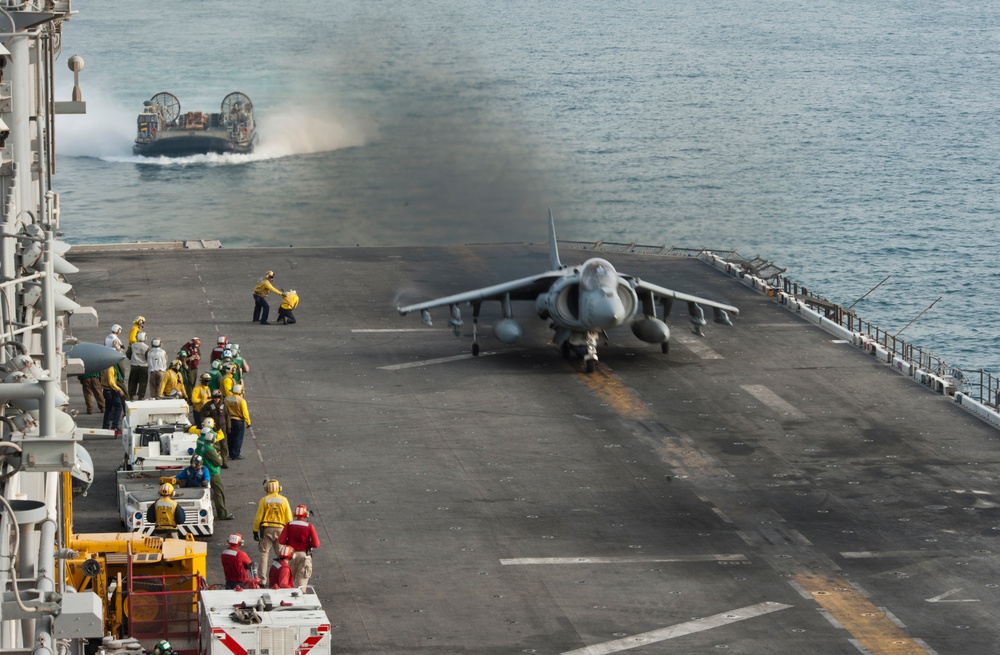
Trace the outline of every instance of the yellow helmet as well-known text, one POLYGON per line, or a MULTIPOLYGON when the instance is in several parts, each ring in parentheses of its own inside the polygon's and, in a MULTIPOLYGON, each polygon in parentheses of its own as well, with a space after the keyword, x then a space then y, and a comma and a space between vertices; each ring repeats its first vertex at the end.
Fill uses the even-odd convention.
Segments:
POLYGON ((267 480, 266 483, 266 491, 268 494, 273 493, 280 493, 281 489, 280 484, 278 480, 267 480))
POLYGON ((134 318, 134 323, 140 324, 140 325, 144 324, 146 319, 145 320, 144 316, 139 315, 134 318))
POLYGON ((266 272, 264 277, 267 279, 271 279, 275 277, 275 275, 274 271, 270 270, 266 271, 266 272))
POLYGON ((159 494, 162 496, 172 496, 174 493, 174 488, 172 484, 168 483, 163 483, 159 489, 159 494))
POLYGON ((208 417, 204 419, 203 423, 203 427, 214 428, 215 428, 215 422, 213 418, 209 417, 208 417))

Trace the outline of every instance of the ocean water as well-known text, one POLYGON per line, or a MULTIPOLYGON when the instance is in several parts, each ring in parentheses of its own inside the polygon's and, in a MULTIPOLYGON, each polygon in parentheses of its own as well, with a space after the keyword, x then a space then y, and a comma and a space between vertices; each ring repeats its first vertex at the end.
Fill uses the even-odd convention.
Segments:
MULTIPOLYGON (((861 316, 965 369, 1000 371, 1000 310, 996 301, 1000 140, 995 108, 1000 92, 1000 16, 990 4, 964 1, 742 0, 596 2, 592 1, 371 0, 299 5, 251 0, 226 5, 179 2, 166 5, 106 0, 75 5, 79 12, 65 27, 62 62, 75 52, 87 60, 80 79, 88 115, 58 117, 56 139, 63 228, 70 243, 208 238, 230 246, 394 245, 545 240, 547 207, 553 208, 560 238, 732 249, 786 266, 790 276, 837 302, 850 305, 888 275, 890 279, 855 307, 861 316), (261 145, 254 155, 151 160, 130 155, 135 119, 143 101, 162 90, 177 94, 184 110, 214 111, 227 92, 245 92, 254 100, 261 145), (907 324, 940 296, 940 302, 908 328, 907 324)), ((60 97, 69 98, 72 76, 60 67, 60 97)))

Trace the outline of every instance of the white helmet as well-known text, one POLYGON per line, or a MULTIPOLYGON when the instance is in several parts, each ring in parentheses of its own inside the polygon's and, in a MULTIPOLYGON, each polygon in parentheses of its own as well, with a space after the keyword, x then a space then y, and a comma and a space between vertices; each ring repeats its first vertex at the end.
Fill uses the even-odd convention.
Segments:
POLYGON ((151 343, 153 347, 159 347, 161 343, 160 339, 158 338, 154 338, 151 343))
POLYGON ((241 384, 234 384, 232 388, 232 393, 238 395, 242 393, 243 389, 241 384))
POLYGON ((122 330, 122 326, 118 324, 113 324, 111 327, 111 333, 116 334, 120 333, 122 330))
POLYGON ((144 332, 138 332, 136 336, 136 340, 139 342, 144 342, 146 339, 146 333, 144 332))

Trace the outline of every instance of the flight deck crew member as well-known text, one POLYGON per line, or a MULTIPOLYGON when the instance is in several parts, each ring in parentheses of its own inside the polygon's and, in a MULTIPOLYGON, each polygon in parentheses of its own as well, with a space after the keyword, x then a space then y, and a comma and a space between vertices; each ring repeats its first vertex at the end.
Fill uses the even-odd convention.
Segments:
POLYGON ((172 479, 177 483, 181 483, 186 487, 208 487, 210 483, 210 474, 207 468, 204 467, 204 461, 202 457, 198 455, 192 455, 189 466, 184 469, 172 479))
POLYGON ((208 373, 201 374, 200 383, 193 387, 191 394, 191 404, 194 411, 194 424, 200 428, 202 425, 202 416, 201 411, 204 407, 211 399, 212 390, 209 385, 211 380, 211 375, 208 373))
POLYGON ((290 588, 294 588, 293 575, 288 563, 293 554, 292 548, 288 546, 280 546, 275 560, 268 571, 268 588, 273 589, 290 588))
POLYGON ((222 459, 214 444, 217 440, 217 436, 214 427, 209 427, 207 419, 197 443, 195 454, 202 456, 204 463, 210 474, 211 494, 213 505, 217 518, 221 520, 231 520, 236 518, 226 510, 224 485, 221 476, 222 459))
POLYGON ((321 546, 315 527, 308 522, 308 508, 304 505, 297 505, 294 511, 294 520, 285 525, 277 541, 283 546, 290 546, 294 551, 290 564, 295 580, 295 586, 300 587, 307 585, 313 571, 311 554, 312 550, 321 546))
MULTIPOLYGON (((210 419, 213 426, 228 425, 228 416, 225 407, 224 399, 220 390, 213 390, 211 399, 203 407, 201 411, 203 425, 208 425, 210 419)), ((228 440, 224 439, 215 444, 223 462, 221 469, 228 469, 229 454, 228 440)), ((265 566, 260 570, 264 570, 265 566)))
POLYGON ((191 392, 198 381, 198 372, 201 358, 200 347, 200 338, 194 336, 190 341, 186 343, 181 347, 181 351, 185 355, 177 357, 182 360, 182 366, 186 390, 187 390, 190 397, 191 392))
POLYGON ((102 414, 105 410, 104 399, 101 384, 101 371, 97 371, 92 373, 80 375, 79 376, 83 391, 83 396, 86 406, 87 414, 92 414, 95 401, 99 410, 102 414))
POLYGON ((136 341, 129 345, 126 355, 129 357, 130 365, 128 384, 128 400, 144 400, 148 384, 148 362, 147 355, 150 348, 145 342, 146 332, 137 332, 136 341))
POLYGON ((281 487, 278 480, 271 479, 265 482, 266 495, 262 497, 259 503, 253 526, 253 536, 258 545, 260 555, 261 571, 266 570, 270 551, 273 547, 277 551, 279 547, 278 539, 285 525, 293 520, 293 513, 287 500, 281 493, 281 487))
POLYGON ((287 325, 297 323, 292 311, 298 306, 299 300, 296 290, 292 289, 282 295, 282 301, 279 308, 277 321, 287 325))
POLYGON ((182 507, 173 500, 174 488, 171 483, 163 483, 159 489, 160 498, 148 508, 146 518, 147 523, 154 524, 157 531, 173 531, 186 520, 186 515, 182 507))
POLYGON ((110 332, 105 339, 105 346, 119 351, 120 352, 124 353, 125 349, 121 341, 120 336, 122 330, 122 326, 118 324, 113 324, 110 332))
POLYGON ((214 362, 222 357, 224 352, 228 347, 227 342, 227 338, 224 334, 218 337, 218 338, 216 347, 211 351, 210 361, 214 362))
POLYGON ((180 360, 174 360, 170 368, 164 375, 159 392, 159 396, 164 397, 179 397, 187 400, 187 393, 184 384, 181 370, 182 366, 180 360))
POLYGON ((241 384, 234 384, 230 395, 225 398, 225 403, 229 421, 228 443, 230 459, 235 460, 243 459, 241 450, 246 428, 251 425, 247 404, 242 394, 243 388, 241 384))
POLYGON ((166 351, 160 347, 161 343, 160 339, 154 338, 151 343, 152 347, 147 352, 147 361, 149 373, 149 396, 152 398, 158 398, 168 363, 166 351))
POLYGON ((135 317, 129 334, 128 343, 129 347, 137 341, 137 336, 143 329, 145 321, 144 317, 140 315, 135 317))
POLYGON ((112 429, 120 432, 120 424, 124 407, 123 400, 125 395, 124 384, 124 376, 119 362, 109 368, 105 369, 101 376, 102 392, 104 398, 105 408, 102 425, 103 429, 112 429))
POLYGON ((252 561, 247 553, 241 549, 244 543, 242 536, 238 532, 230 535, 227 541, 228 547, 221 553, 221 559, 225 580, 225 584, 228 589, 234 589, 238 587, 246 588, 250 580, 250 571, 252 567, 252 561))
POLYGON ((253 313, 253 321, 258 322, 263 325, 268 325, 267 320, 269 313, 269 305, 265 297, 270 293, 274 293, 280 296, 283 295, 283 291, 275 287, 271 281, 275 276, 274 271, 267 271, 263 277, 259 279, 253 291, 253 295, 255 306, 253 313))

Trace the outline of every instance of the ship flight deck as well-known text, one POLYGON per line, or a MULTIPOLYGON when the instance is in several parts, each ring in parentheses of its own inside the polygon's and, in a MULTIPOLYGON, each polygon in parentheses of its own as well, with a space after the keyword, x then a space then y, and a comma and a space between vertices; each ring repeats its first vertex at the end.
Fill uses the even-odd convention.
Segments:
MULTIPOLYGON (((733 328, 710 324, 696 337, 681 306, 668 319, 673 335, 669 356, 634 338, 627 328, 611 334, 594 375, 562 357, 531 303, 515 303, 514 314, 526 331, 517 347, 502 346, 488 334, 499 305, 483 305, 480 357, 470 356, 471 310, 459 339, 447 328, 447 312, 438 311, 433 329, 395 307, 546 270, 547 247, 512 244, 442 247, 71 251, 77 300, 100 311, 101 329, 74 330, 79 339, 101 342, 109 326, 143 314, 149 338, 160 337, 171 356, 189 337, 200 336, 206 354, 221 333, 239 344, 250 366, 245 391, 252 419, 241 460, 224 472, 228 506, 237 520, 219 523, 210 543, 209 568, 221 582, 219 556, 230 530, 243 533, 252 556, 251 524, 265 477, 278 477, 291 503, 309 505, 323 545, 314 554, 314 586, 332 623, 333 653, 680 653, 969 654, 994 652, 1000 640, 1000 536, 998 432, 954 404, 697 259, 602 252, 622 273, 738 306, 733 328), (252 284, 268 268, 277 272, 275 285, 299 291, 296 326, 252 324, 252 284)), ((113 469, 121 457, 118 441, 86 441, 98 469, 92 493, 75 501, 75 531, 113 531, 117 525, 113 469)), ((582 262, 590 253, 563 249, 564 263, 582 262)), ((99 417, 80 414, 80 427, 99 426, 99 417)))

